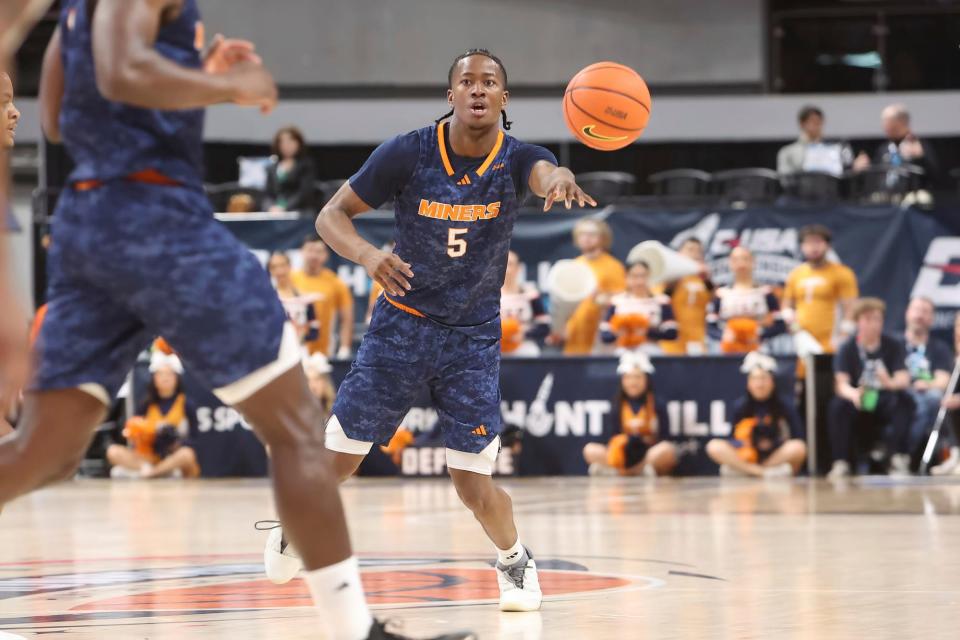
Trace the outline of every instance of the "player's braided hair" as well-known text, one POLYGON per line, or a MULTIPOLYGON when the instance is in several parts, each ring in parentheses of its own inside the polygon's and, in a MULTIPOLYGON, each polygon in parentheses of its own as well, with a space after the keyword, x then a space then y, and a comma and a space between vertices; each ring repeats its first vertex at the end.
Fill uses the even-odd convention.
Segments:
MULTIPOLYGON (((480 55, 488 58, 496 63, 500 69, 504 79, 504 87, 506 90, 507 84, 507 73, 501 60, 487 49, 481 48, 473 48, 456 57, 450 67, 448 74, 448 85, 452 87, 452 78, 457 65, 463 59, 476 55, 480 55)), ((508 120, 506 110, 503 110, 501 114, 503 123, 504 130, 510 130, 513 122, 508 120)), ((434 121, 437 125, 445 119, 450 117, 454 114, 454 110, 452 109, 447 113, 434 121)))

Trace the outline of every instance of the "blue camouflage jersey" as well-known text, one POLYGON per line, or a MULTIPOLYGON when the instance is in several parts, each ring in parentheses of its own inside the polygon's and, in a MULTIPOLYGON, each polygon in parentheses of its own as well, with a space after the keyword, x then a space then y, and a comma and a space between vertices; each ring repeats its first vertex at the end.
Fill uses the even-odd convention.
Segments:
MULTIPOLYGON (((70 177, 71 182, 91 180, 107 181, 151 169, 186 185, 201 185, 203 172, 202 142, 204 110, 163 111, 144 109, 109 101, 99 93, 95 76, 89 5, 89 0, 64 0, 60 18, 63 62, 66 85, 60 120, 65 147, 76 166, 70 177)), ((158 31, 155 47, 161 55, 185 67, 199 69, 202 65, 203 28, 196 0, 184 0, 179 13, 158 31)))
POLYGON ((358 196, 371 206, 378 206, 387 194, 384 189, 396 189, 395 253, 410 265, 415 276, 410 280, 413 289, 394 301, 437 322, 456 326, 481 325, 498 317, 500 297, 512 232, 523 191, 533 166, 540 159, 556 164, 553 154, 543 148, 523 143, 501 131, 493 148, 485 158, 456 158, 449 147, 446 122, 399 137, 381 146, 350 181, 358 196), (415 166, 391 184, 397 172, 386 164, 404 164, 403 155, 383 149, 405 145, 417 152, 416 161, 411 153, 408 164, 415 166))

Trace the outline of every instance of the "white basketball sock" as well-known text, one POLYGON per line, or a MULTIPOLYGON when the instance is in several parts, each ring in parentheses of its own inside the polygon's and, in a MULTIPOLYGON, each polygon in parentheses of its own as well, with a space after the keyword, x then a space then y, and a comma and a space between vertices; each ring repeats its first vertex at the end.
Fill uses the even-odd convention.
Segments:
POLYGON ((315 605, 328 628, 327 633, 330 640, 365 640, 368 636, 373 623, 373 619, 366 602, 360 578, 358 560, 353 556, 334 565, 303 573, 315 605))
POLYGON ((518 537, 517 541, 513 546, 506 550, 497 549, 499 563, 504 566, 511 566, 519 562, 524 557, 524 548, 518 537))

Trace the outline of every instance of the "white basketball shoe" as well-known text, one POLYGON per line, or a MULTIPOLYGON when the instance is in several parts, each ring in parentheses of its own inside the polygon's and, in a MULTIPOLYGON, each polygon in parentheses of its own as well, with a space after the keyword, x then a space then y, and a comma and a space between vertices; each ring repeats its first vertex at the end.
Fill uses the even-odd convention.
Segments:
POLYGON ((269 580, 275 584, 285 584, 294 578, 302 567, 302 562, 296 550, 284 538, 280 522, 267 520, 255 523, 255 529, 262 531, 270 531, 264 550, 264 562, 265 572, 269 580))
POLYGON ((496 570, 500 593, 499 607, 501 611, 510 612, 526 612, 539 610, 542 602, 542 593, 540 587, 535 563, 528 549, 524 549, 524 556, 515 564, 506 567, 497 561, 496 570))

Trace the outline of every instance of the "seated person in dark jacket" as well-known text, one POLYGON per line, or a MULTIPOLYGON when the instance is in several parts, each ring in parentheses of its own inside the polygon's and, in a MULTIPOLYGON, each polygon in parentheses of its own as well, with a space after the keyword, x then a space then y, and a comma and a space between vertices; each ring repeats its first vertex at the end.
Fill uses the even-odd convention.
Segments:
POLYGON ((296 127, 287 127, 278 131, 273 142, 273 153, 277 160, 267 169, 266 197, 270 212, 277 213, 292 211, 308 211, 314 207, 314 190, 315 170, 312 162, 307 155, 307 149, 302 133, 296 127))
MULTIPOLYGON (((939 164, 931 146, 916 136, 911 129, 910 114, 903 104, 894 104, 884 108, 881 115, 883 129, 887 140, 879 145, 872 158, 872 163, 893 165, 910 164, 916 165, 924 170, 925 176, 921 182, 922 186, 928 188, 937 182, 939 171, 939 164)), ((865 152, 861 152, 854 164, 854 170, 860 171, 870 167, 871 159, 865 152)))

